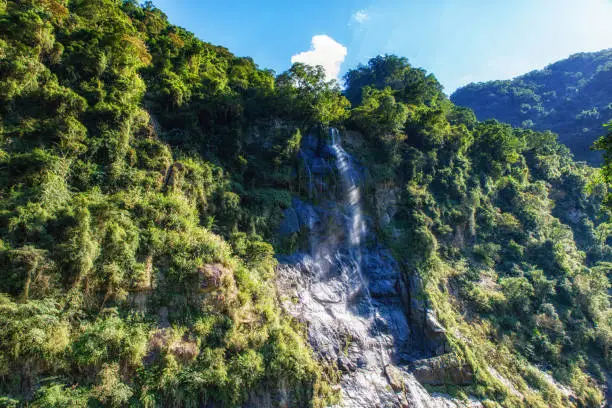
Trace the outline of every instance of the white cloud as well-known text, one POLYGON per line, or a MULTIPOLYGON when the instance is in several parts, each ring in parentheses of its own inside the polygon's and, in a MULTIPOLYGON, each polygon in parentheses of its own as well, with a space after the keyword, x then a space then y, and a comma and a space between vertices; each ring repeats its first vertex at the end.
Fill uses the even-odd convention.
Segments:
POLYGON ((291 63, 301 62, 313 66, 321 65, 324 69, 328 80, 334 79, 338 79, 341 66, 347 54, 347 48, 330 37, 326 35, 316 35, 312 37, 311 50, 295 54, 291 59, 291 63))
POLYGON ((363 9, 358 11, 353 15, 353 19, 357 22, 361 24, 362 23, 369 19, 369 15, 367 11, 368 10, 363 9))

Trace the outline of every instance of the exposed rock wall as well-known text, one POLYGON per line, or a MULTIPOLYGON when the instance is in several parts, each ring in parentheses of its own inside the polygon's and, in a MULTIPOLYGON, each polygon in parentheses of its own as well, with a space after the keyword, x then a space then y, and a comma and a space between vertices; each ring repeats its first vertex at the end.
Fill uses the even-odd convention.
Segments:
MULTIPOLYGON (((447 348, 444 330, 421 298, 422 284, 417 278, 405 279, 391 252, 380 243, 376 236, 373 220, 362 216, 359 195, 359 173, 334 139, 332 147, 322 148, 311 134, 302 141, 302 156, 314 179, 312 183, 325 193, 316 197, 316 206, 294 198, 292 208, 287 210, 281 232, 308 235, 308 247, 299 252, 279 258, 277 285, 286 311, 306 325, 309 341, 319 358, 328 364, 337 367, 341 374, 342 405, 348 407, 456 407, 465 405, 444 396, 433 396, 427 393, 411 373, 409 363, 419 358, 422 349, 419 345, 423 337, 431 349, 426 354, 445 352, 447 348), (419 328, 415 333, 411 326, 419 328)), ((398 194, 387 187, 379 187, 379 217, 392 217, 398 194)))

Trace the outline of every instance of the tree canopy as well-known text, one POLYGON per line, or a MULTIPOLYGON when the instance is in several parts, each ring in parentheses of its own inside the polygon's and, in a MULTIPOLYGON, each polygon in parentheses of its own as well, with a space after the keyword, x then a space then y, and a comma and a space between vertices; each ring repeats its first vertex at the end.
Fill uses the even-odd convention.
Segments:
MULTIPOLYGON (((282 238, 277 229, 294 200, 325 200, 311 195, 300 152, 304 134, 315 137, 320 147, 329 142, 328 125, 344 131, 345 146, 361 167, 368 219, 401 265, 404 283, 417 275, 424 285, 421 296, 446 329, 445 335, 453 352, 475 372, 472 386, 436 389, 460 398, 472 394, 489 406, 601 406, 601 388, 611 364, 612 327, 608 290, 612 259, 610 211, 602 204, 610 191, 596 169, 575 161, 552 132, 516 127, 493 120, 479 122, 472 111, 449 102, 434 76, 395 55, 379 56, 347 72, 343 91, 335 81, 327 81, 322 68, 298 64, 278 75, 174 25, 152 3, 129 0, 7 0, 0 5, 0 405, 44 407, 65 406, 244 406, 263 390, 281 395, 289 406, 326 406, 338 404, 338 363, 316 359, 302 326, 282 311, 275 283, 276 254, 300 249, 308 239, 298 233, 282 238), (539 370, 543 367, 572 391, 572 398, 558 391, 539 370), (491 373, 491 368, 504 375, 520 398, 491 373)), ((597 144, 608 151, 603 176, 610 182, 610 133, 597 144)), ((596 69, 587 76, 592 82, 606 77, 608 71, 596 69)))

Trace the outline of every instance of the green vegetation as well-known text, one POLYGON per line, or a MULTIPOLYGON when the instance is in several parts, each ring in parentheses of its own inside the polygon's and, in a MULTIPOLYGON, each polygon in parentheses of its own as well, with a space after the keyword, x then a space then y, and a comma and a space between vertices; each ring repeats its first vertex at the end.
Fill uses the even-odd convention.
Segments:
POLYGON ((542 131, 549 130, 558 133, 560 142, 568 146, 578 160, 585 160, 594 165, 600 165, 602 161, 601 153, 592 150, 592 144, 602 134, 602 125, 612 119, 612 92, 609 85, 612 80, 612 49, 591 53, 580 53, 552 64, 541 70, 531 72, 511 80, 492 81, 483 83, 471 84, 457 90, 451 97, 453 103, 473 109, 479 119, 496 119, 513 125, 542 131))
MULTIPOLYGON (((294 195, 306 199, 308 185, 298 156, 302 135, 331 124, 352 131, 353 153, 368 171, 366 197, 372 209, 379 207, 375 192, 384 188, 398 190, 397 208, 390 220, 378 219, 381 232, 395 251, 407 275, 417 273, 425 281, 425 296, 447 329, 449 344, 475 371, 476 384, 450 392, 477 395, 489 406, 599 406, 602 396, 597 386, 610 369, 611 319, 608 291, 612 260, 610 212, 601 205, 609 191, 591 167, 574 162, 553 133, 519 129, 494 121, 478 122, 470 110, 452 105, 433 76, 395 56, 378 57, 348 73, 344 96, 335 82, 326 81, 322 69, 298 64, 279 76, 169 23, 165 15, 150 3, 114 0, 9 0, 0 5, 0 405, 44 407, 117 406, 240 406, 266 392, 288 406, 324 406, 338 401, 336 370, 315 360, 299 325, 281 312, 274 286, 275 251, 291 246, 277 237, 277 228, 294 195), (571 402, 545 379, 535 365, 545 368, 576 394, 571 402), (512 393, 487 367, 491 364, 522 396, 512 393)), ((599 146, 609 148, 609 135, 599 146)))
POLYGON ((201 42, 190 33, 169 24, 164 14, 152 6, 113 0, 80 1, 32 0, 4 2, 0 16, 0 272, 0 405, 65 406, 198 406, 210 402, 239 407, 253 390, 288 391, 290 405, 320 405, 336 397, 330 390, 325 370, 315 361, 301 334, 301 328, 280 313, 274 289, 274 249, 259 234, 269 237, 280 209, 290 204, 289 184, 302 129, 319 122, 327 123, 344 117, 347 103, 333 83, 324 82, 321 70, 298 66, 276 79, 270 71, 259 70, 250 59, 233 57, 227 50, 201 42))
MULTIPOLYGON (((604 163, 602 167, 602 175, 604 180, 610 184, 612 184, 612 120, 607 124, 605 125, 607 130, 607 134, 599 139, 596 144, 596 148, 604 151, 604 163)), ((612 208, 612 193, 609 193, 607 197, 607 204, 612 208)))
MULTIPOLYGON (((361 103, 353 108, 348 126, 362 132, 353 136, 353 153, 368 165, 368 199, 374 201, 381 190, 397 191, 397 202, 392 220, 378 220, 407 275, 416 273, 425 281, 425 295, 447 330, 448 341, 457 354, 474 368, 476 384, 460 391, 506 406, 600 406, 603 397, 596 384, 603 383, 612 363, 609 347, 612 341, 611 311, 608 294, 612 259, 610 212, 601 205, 609 189, 597 181, 597 170, 571 160, 568 149, 557 143, 554 133, 519 129, 495 121, 477 122, 471 113, 448 102, 430 75, 409 65, 406 60, 391 56, 379 57, 347 74, 347 95, 361 95, 361 103), (557 380, 573 389, 575 396, 572 403, 539 374, 536 366, 551 372, 557 380), (491 373, 489 366, 512 384, 520 398, 491 373)), ((372 207, 385 207, 385 202, 371 202, 372 207)))

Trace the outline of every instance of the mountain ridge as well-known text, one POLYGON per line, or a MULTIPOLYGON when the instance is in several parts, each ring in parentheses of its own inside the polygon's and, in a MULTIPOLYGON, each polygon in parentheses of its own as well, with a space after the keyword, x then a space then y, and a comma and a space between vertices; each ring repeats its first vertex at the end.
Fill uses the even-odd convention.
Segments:
POLYGON ((587 52, 573 54, 567 58, 550 64, 539 70, 535 70, 508 80, 501 80, 472 83, 458 89, 451 95, 451 100, 459 105, 472 108, 480 120, 495 119, 517 126, 532 128, 542 131, 550 130, 558 134, 561 142, 567 145, 578 160, 585 160, 594 165, 601 165, 602 153, 592 150, 593 143, 605 133, 603 125, 612 119, 612 92, 608 84, 612 81, 612 48, 596 52, 587 52))

